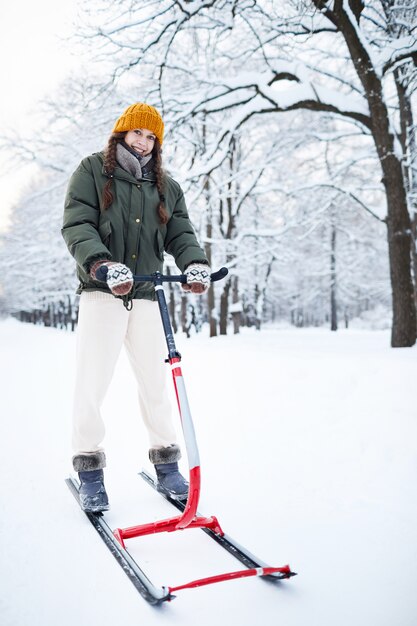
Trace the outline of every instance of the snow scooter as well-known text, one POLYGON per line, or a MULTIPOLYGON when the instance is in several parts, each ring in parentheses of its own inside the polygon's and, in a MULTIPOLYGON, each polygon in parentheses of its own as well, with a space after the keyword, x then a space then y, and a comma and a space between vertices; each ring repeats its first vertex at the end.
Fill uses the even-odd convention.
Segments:
MULTIPOLYGON (((160 604, 175 597, 174 593, 180 590, 193 588, 244 577, 259 576, 275 582, 295 576, 288 565, 281 567, 272 567, 263 562, 225 534, 215 516, 201 516, 197 511, 201 486, 199 454, 191 415, 180 365, 181 357, 176 347, 162 283, 167 282, 187 283, 186 275, 164 275, 157 272, 150 275, 134 275, 135 282, 150 282, 154 284, 168 350, 168 362, 171 368, 184 438, 189 468, 189 489, 187 501, 176 500, 164 493, 160 492, 162 496, 181 511, 180 516, 112 531, 105 521, 103 514, 85 513, 90 521, 142 596, 151 604, 160 604), (155 587, 125 547, 125 540, 156 533, 184 530, 192 528, 200 528, 244 565, 247 569, 229 572, 192 581, 176 586, 155 587)), ((65 481, 78 501, 78 482, 72 477, 65 481)), ((141 476, 150 486, 157 490, 157 483, 150 474, 142 469, 141 476)), ((229 271, 222 267, 218 272, 211 274, 211 282, 223 279, 229 271)))

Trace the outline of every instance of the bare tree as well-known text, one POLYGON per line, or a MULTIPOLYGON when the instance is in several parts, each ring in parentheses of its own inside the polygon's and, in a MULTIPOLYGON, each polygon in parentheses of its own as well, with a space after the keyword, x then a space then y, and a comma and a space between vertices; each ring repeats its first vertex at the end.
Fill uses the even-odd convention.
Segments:
POLYGON ((372 141, 380 165, 387 206, 387 228, 393 309, 392 346, 412 346, 416 340, 416 310, 411 269, 412 227, 407 201, 406 184, 403 162, 405 156, 395 130, 391 107, 392 93, 386 95, 392 75, 406 61, 414 61, 417 51, 415 25, 405 11, 399 17, 394 10, 395 2, 365 2, 358 0, 287 2, 258 1, 228 2, 221 0, 207 2, 167 0, 159 3, 157 16, 151 2, 146 2, 123 24, 120 17, 102 28, 98 34, 107 49, 124 53, 124 62, 114 70, 112 81, 140 63, 151 51, 159 69, 157 75, 160 95, 171 114, 173 127, 183 127, 201 115, 218 120, 218 131, 206 156, 207 162, 212 169, 226 158, 227 148, 237 131, 243 128, 255 116, 306 109, 348 120, 372 141), (208 76, 206 68, 190 67, 180 52, 191 30, 199 28, 211 45, 212 70, 208 76), (401 36, 386 22, 387 5, 391 22, 401 18, 401 36), (135 29, 145 24, 149 26, 144 38, 134 38, 135 29), (171 79, 181 77, 180 90, 173 94, 171 79), (198 86, 200 97, 196 98, 192 83, 198 86), (259 71, 259 61, 264 61, 259 71))
MULTIPOLYGON (((185 186, 190 209, 213 265, 228 263, 231 269, 231 283, 209 290, 207 317, 213 335, 218 331, 220 318, 225 333, 230 312, 237 330, 251 308, 257 325, 279 312, 303 323, 318 323, 330 312, 359 311, 372 298, 386 300, 386 246, 381 235, 381 223, 387 225, 393 308, 392 345, 412 345, 415 340, 415 308, 411 275, 411 243, 416 220, 411 221, 414 178, 412 96, 415 85, 415 41, 410 2, 280 2, 276 0, 152 1, 102 0, 86 4, 85 29, 78 28, 81 43, 92 45, 90 78, 62 86, 62 98, 51 98, 47 114, 49 135, 38 133, 18 158, 38 163, 43 177, 48 171, 64 182, 81 157, 104 143, 114 117, 133 99, 149 99, 163 110, 167 133, 166 164, 177 164, 172 173, 185 186), (364 270, 374 282, 363 280, 364 270), (94 71, 99 65, 106 73, 94 71)), ((28 204, 32 221, 42 223, 42 206, 31 198, 29 189, 23 201, 28 204)), ((61 213, 60 202, 45 200, 50 220, 61 213)), ((23 241, 25 231, 16 222, 12 233, 23 241)), ((177 291, 170 302, 174 311, 179 311, 177 291)), ((183 319, 188 318, 189 302, 184 298, 183 319)), ((8 149, 21 143, 9 137, 8 149)), ((204 313, 195 308, 194 317, 204 313)))

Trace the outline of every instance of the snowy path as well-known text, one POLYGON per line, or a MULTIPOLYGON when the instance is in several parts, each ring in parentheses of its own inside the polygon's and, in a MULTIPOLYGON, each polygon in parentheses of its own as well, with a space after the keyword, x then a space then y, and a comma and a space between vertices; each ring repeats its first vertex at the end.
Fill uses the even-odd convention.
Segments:
MULTIPOLYGON (((233 624, 248 626, 266 620, 292 626, 414 626, 417 622, 415 583, 417 576, 417 414, 416 405, 417 349, 390 350, 386 331, 269 330, 243 333, 240 337, 177 339, 183 357, 183 369, 199 443, 203 475, 202 512, 217 515, 225 531, 272 565, 290 564, 299 576, 276 587, 254 578, 178 593, 177 600, 158 609, 148 606, 140 597, 78 509, 63 481, 70 471, 68 440, 73 371, 74 335, 6 320, 0 323, 2 410, 0 441, 1 458, 0 571, 1 582, 0 619, 2 626, 136 625, 205 626, 233 624)), ((104 407, 108 422, 107 453, 108 458, 107 483, 113 509, 107 516, 110 526, 126 526, 172 515, 174 510, 134 474, 146 461, 147 445, 136 412, 135 386, 122 383, 131 374, 123 356, 104 407), (117 385, 123 385, 123 396, 117 393, 117 385)), ((165 585, 241 567, 198 530, 178 534, 132 540, 128 547, 158 584, 165 585)))

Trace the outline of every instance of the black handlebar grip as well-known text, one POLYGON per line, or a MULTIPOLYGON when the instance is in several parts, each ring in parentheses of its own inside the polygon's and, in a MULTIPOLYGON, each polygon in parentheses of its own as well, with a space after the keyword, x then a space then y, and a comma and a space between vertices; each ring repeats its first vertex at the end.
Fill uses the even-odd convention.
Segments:
POLYGON ((107 279, 108 267, 104 265, 102 265, 97 269, 95 273, 96 277, 96 280, 104 282, 106 282, 107 279))
POLYGON ((210 279, 211 277, 211 282, 214 282, 222 279, 228 274, 228 270, 226 267, 222 267, 217 271, 211 274, 210 279))

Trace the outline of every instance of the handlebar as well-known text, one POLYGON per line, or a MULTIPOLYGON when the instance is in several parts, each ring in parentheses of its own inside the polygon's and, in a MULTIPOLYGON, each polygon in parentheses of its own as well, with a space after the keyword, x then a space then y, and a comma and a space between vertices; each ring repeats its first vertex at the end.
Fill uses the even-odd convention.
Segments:
MULTIPOLYGON (((155 285, 161 284, 164 282, 178 282, 183 284, 187 284, 187 276, 183 274, 177 275, 164 275, 159 272, 148 275, 133 275, 133 279, 135 283, 144 282, 151 282, 155 285)), ((211 274, 210 277, 211 282, 215 282, 221 280, 228 274, 228 270, 226 267, 222 267, 217 271, 211 274)), ((105 282, 108 269, 106 266, 100 266, 96 272, 96 278, 101 281, 105 282)))

